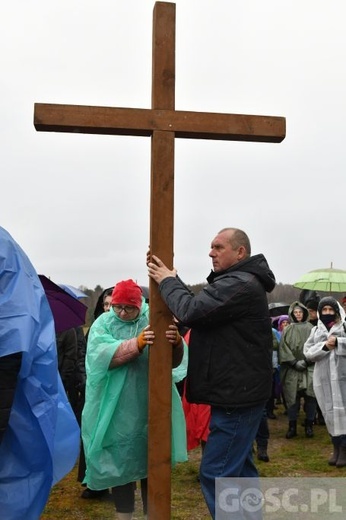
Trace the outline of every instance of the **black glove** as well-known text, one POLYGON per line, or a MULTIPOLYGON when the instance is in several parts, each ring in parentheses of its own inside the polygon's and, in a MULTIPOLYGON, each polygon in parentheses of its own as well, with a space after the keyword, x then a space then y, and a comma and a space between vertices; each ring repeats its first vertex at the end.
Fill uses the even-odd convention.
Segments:
POLYGON ((305 371, 307 368, 307 364, 305 360, 298 360, 294 366, 294 369, 300 372, 305 371))

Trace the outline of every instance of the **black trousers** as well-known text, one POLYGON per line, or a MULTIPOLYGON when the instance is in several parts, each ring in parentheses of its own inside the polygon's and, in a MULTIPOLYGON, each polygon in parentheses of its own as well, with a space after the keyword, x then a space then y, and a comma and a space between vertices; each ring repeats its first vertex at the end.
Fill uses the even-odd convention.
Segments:
POLYGON ((268 441, 270 437, 270 434, 268 425, 267 412, 266 408, 265 407, 257 432, 256 437, 256 441, 257 447, 267 448, 268 446, 268 441))
MULTIPOLYGON (((122 486, 117 486, 112 488, 112 494, 115 506, 117 512, 122 513, 130 513, 134 512, 135 506, 135 498, 136 482, 131 482, 122 486)), ((141 479, 141 495, 143 506, 143 513, 147 515, 147 479, 141 479)))

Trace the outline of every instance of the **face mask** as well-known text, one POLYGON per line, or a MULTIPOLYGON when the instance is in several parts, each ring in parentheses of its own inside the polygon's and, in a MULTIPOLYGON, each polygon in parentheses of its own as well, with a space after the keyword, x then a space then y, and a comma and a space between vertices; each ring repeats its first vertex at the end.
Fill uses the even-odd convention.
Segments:
POLYGON ((336 315, 334 314, 329 314, 323 315, 323 313, 320 317, 320 319, 324 324, 327 328, 330 328, 335 321, 336 317, 336 315))

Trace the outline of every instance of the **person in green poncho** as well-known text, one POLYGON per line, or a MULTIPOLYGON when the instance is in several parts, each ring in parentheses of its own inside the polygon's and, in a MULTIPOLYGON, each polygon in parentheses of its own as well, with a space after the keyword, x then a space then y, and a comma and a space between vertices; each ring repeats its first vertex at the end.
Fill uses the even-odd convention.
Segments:
POLYGON ((294 301, 290 306, 288 313, 291 323, 284 329, 280 340, 279 349, 280 375, 283 391, 287 408, 287 412, 289 424, 286 438, 290 439, 297 436, 297 421, 302 399, 304 402, 304 411, 306 416, 305 423, 305 436, 309 438, 313 437, 313 423, 316 413, 316 400, 313 388, 313 376, 314 364, 307 361, 304 354, 304 345, 310 334, 313 325, 308 321, 309 315, 308 309, 300 301, 294 301))
MULTIPOLYGON (((144 514, 147 508, 147 481, 148 379, 148 347, 153 344, 155 336, 148 323, 149 307, 142 295, 142 289, 132 280, 127 280, 116 283, 112 295, 112 306, 109 312, 103 313, 95 321, 89 331, 86 360, 86 368, 87 378, 85 404, 82 415, 82 435, 86 460, 86 475, 84 481, 89 489, 96 490, 111 488, 116 510, 120 520, 131 520, 134 509, 136 481, 141 481, 141 491, 144 514)), ((187 347, 179 334, 176 325, 171 324, 165 334, 172 347, 172 435, 172 463, 187 461, 186 440, 186 426, 180 398, 175 383, 186 376, 187 358, 187 347)))

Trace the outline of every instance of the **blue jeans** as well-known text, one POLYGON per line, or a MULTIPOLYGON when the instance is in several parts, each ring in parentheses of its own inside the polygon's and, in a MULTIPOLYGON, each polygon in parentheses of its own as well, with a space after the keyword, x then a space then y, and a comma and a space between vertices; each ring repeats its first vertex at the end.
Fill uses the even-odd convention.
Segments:
POLYGON ((211 407, 210 433, 203 454, 200 469, 200 481, 203 494, 211 515, 215 519, 215 478, 222 477, 258 477, 258 472, 253 460, 253 443, 256 436, 266 403, 263 404, 251 407, 237 408, 231 408, 211 407))

